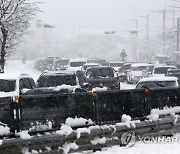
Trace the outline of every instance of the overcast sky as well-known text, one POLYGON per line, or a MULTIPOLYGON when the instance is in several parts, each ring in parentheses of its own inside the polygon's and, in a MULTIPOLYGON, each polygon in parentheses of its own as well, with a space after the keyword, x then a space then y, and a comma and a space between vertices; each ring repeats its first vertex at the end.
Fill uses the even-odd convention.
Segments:
MULTIPOLYGON (((83 33, 83 30, 90 29, 90 30, 99 29, 113 29, 120 32, 135 28, 135 22, 133 20, 138 19, 139 29, 144 29, 146 28, 140 25, 146 25, 146 19, 138 16, 144 16, 149 15, 150 29, 162 29, 162 14, 158 13, 154 13, 151 11, 156 11, 165 9, 165 2, 167 9, 173 9, 167 6, 177 5, 176 6, 180 3, 174 2, 170 0, 40 0, 46 2, 43 4, 41 4, 40 9, 45 12, 38 15, 38 19, 42 19, 44 23, 48 23, 55 24, 56 27, 55 30, 59 35, 64 36, 71 36, 76 35, 79 28, 83 33), (127 21, 131 19, 132 21, 127 21)), ((167 23, 170 25, 173 20, 167 19, 167 23)), ((168 13, 167 16, 170 18, 172 15, 172 13, 168 13)))

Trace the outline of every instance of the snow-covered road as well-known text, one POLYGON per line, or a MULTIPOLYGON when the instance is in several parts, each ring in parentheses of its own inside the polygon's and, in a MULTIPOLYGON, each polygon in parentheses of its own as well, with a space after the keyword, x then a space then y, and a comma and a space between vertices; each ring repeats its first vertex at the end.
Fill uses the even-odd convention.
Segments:
MULTIPOLYGON (((34 66, 34 61, 26 61, 26 63, 24 64, 22 64, 21 60, 7 60, 6 66, 5 68, 5 72, 8 73, 17 73, 28 74, 32 77, 33 77, 35 81, 36 81, 41 73, 41 72, 35 69, 34 66)), ((134 89, 135 87, 135 85, 131 84, 131 85, 124 82, 121 82, 121 90, 128 89, 134 89)))

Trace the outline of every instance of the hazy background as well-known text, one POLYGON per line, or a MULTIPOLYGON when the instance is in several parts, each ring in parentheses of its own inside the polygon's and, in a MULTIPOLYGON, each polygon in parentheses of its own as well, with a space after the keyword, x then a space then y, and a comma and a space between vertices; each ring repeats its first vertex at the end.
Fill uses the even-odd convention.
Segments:
MULTIPOLYGON (((22 42, 19 46, 17 55, 27 54, 29 58, 39 57, 56 56, 70 58, 74 58, 80 56, 92 58, 118 59, 120 52, 124 49, 127 51, 129 59, 135 59, 135 56, 139 51, 147 53, 142 45, 146 37, 147 15, 149 16, 149 37, 156 43, 159 41, 158 45, 151 49, 148 53, 162 52, 163 13, 152 12, 155 11, 161 11, 166 9, 166 30, 171 29, 176 27, 176 20, 171 19, 174 17, 171 9, 178 10, 169 6, 180 6, 180 3, 170 0, 41 0, 44 4, 38 4, 43 13, 39 13, 29 29, 29 35, 24 37, 22 42), (129 32, 136 29, 136 20, 138 24, 138 36, 129 32), (53 25, 56 28, 43 28, 44 23, 45 24, 53 25), (107 31, 111 31, 115 31, 115 35, 108 35, 103 32, 107 31), (37 23, 41 24, 38 28, 37 23)), ((175 11, 174 18, 175 19, 179 16, 179 11, 175 11)), ((175 43, 175 38, 170 41, 175 43)))

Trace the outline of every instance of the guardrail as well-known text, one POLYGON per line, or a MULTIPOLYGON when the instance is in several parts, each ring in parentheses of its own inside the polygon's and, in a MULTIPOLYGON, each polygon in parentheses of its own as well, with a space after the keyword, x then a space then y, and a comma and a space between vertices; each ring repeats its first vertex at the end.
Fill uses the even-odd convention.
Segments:
POLYGON ((167 136, 171 136, 172 134, 180 131, 180 119, 174 125, 174 118, 169 117, 155 122, 150 122, 144 121, 135 125, 137 127, 133 127, 121 126, 123 125, 118 126, 118 124, 112 125, 96 126, 92 129, 93 128, 82 128, 90 131, 83 132, 79 134, 78 132, 81 132, 80 129, 74 130, 71 134, 67 135, 60 135, 56 133, 51 133, 43 135, 32 136, 32 138, 24 140, 19 138, 8 140, 4 140, 0 148, 0 153, 18 154, 28 152, 32 152, 34 151, 42 153, 58 153, 79 152, 89 150, 94 150, 92 151, 98 150, 104 147, 108 147, 114 145, 122 145, 122 135, 127 132, 134 132, 137 142, 139 137, 146 136, 152 136, 156 135, 160 136, 164 135, 167 136))
POLYGON ((57 94, 33 95, 21 95, 18 103, 12 102, 12 99, 8 98, 9 102, 3 103, 0 104, 0 121, 7 124, 13 130, 27 130, 38 123, 44 124, 51 120, 53 129, 58 129, 65 120, 69 117, 75 118, 76 117, 82 117, 87 119, 91 119, 94 123, 99 125, 107 123, 111 123, 116 122, 121 120, 121 116, 124 114, 130 115, 134 119, 139 119, 149 115, 152 109, 157 108, 163 109, 164 106, 171 107, 180 106, 180 88, 160 88, 162 89, 138 90, 134 89, 130 90, 104 91, 100 91, 93 95, 90 93, 57 94))

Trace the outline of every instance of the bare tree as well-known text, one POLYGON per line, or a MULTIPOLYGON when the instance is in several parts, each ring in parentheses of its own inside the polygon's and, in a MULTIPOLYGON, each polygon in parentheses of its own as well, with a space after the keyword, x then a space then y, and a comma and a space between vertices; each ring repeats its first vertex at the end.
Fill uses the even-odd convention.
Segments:
POLYGON ((35 2, 32 2, 28 0, 0 0, 0 60, 1 72, 4 73, 5 59, 6 56, 10 55, 13 50, 12 49, 19 43, 20 39, 20 38, 25 32, 29 24, 29 23, 35 15, 39 10, 35 2))

